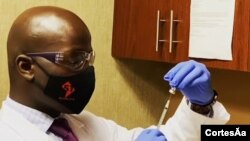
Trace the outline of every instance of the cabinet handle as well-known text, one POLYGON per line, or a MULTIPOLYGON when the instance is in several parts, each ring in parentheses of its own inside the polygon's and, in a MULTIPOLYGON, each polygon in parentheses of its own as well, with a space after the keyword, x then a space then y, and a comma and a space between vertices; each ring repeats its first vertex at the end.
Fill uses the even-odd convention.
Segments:
POLYGON ((181 20, 174 20, 173 17, 173 10, 170 10, 170 28, 169 32, 170 30, 169 35, 169 53, 172 53, 172 44, 175 43, 179 43, 183 41, 173 41, 173 23, 176 22, 181 22, 181 20))
POLYGON ((160 26, 161 21, 162 22, 166 22, 166 20, 164 19, 160 19, 160 10, 157 10, 157 20, 156 27, 157 25, 156 30, 156 49, 155 47, 156 52, 158 52, 159 46, 159 42, 166 42, 166 40, 159 40, 159 32, 160 28, 159 30, 160 26))

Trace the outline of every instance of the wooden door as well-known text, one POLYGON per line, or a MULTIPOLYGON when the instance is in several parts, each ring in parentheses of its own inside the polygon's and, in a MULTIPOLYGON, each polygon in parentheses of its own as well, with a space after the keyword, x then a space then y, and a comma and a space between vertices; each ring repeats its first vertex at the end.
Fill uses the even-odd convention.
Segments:
POLYGON ((159 51, 156 47, 156 39, 158 35, 159 40, 165 36, 164 31, 166 26, 163 20, 159 22, 159 27, 157 25, 157 12, 160 11, 160 19, 165 19, 165 11, 162 10, 159 5, 160 1, 158 0, 115 0, 114 15, 113 35, 112 50, 112 56, 117 57, 126 58, 130 58, 148 60, 161 61, 165 60, 163 52, 165 52, 163 46, 165 46, 165 42, 159 43, 159 51), (159 28, 159 32, 157 35, 157 28, 159 28))
POLYGON ((168 38, 167 41, 168 41, 166 46, 167 48, 165 53, 166 55, 166 61, 171 63, 175 63, 189 59, 188 56, 189 32, 190 14, 189 16, 190 10, 190 0, 168 0, 168 5, 169 3, 170 7, 167 12, 167 26, 168 24, 167 31, 168 38), (171 15, 172 13, 172 17, 171 19, 171 15))

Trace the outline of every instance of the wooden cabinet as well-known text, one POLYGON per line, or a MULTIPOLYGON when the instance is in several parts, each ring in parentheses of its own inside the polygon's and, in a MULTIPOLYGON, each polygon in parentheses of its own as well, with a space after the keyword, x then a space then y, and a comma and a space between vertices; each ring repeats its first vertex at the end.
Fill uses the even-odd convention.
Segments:
POLYGON ((124 1, 120 0, 115 0, 114 15, 112 50, 112 56, 120 58, 128 58, 148 60, 172 63, 177 63, 181 61, 192 59, 205 63, 209 67, 233 70, 250 71, 250 50, 248 50, 250 41, 249 28, 250 24, 249 20, 250 4, 250 0, 236 0, 235 14, 232 47, 233 57, 233 61, 228 61, 205 59, 189 58, 188 55, 189 37, 190 15, 190 8, 191 0, 128 0, 124 1), (171 10, 172 12, 173 21, 171 21, 171 10), (170 43, 172 38, 172 46, 170 43))
POLYGON ((155 51, 155 45, 156 41, 155 37, 156 33, 156 21, 157 15, 156 11, 159 6, 158 0, 124 0, 126 1, 120 0, 115 0, 114 13, 113 39, 112 50, 112 55, 116 57, 129 58, 141 59, 150 60, 155 60, 160 61, 165 59, 162 54, 155 51))

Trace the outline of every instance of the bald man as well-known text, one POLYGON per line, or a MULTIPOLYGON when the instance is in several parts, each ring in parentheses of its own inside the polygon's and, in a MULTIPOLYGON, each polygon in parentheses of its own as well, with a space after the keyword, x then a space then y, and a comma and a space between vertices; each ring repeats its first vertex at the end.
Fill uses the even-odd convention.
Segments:
MULTIPOLYGON (((184 91, 184 96, 190 96, 190 100, 194 99, 202 103, 201 105, 207 109, 203 104, 215 107, 213 110, 213 117, 206 116, 212 111, 206 111, 202 113, 198 110, 190 109, 185 100, 182 101, 176 113, 166 124, 161 126, 159 130, 154 126, 148 129, 136 128, 129 130, 116 124, 115 122, 94 115, 82 109, 84 109, 91 97, 95 87, 95 76, 93 64, 95 55, 91 45, 91 36, 87 27, 79 17, 70 11, 59 7, 43 6, 28 9, 19 15, 13 24, 10 30, 7 45, 9 74, 10 80, 10 90, 9 95, 2 105, 0 116, 0 136, 1 140, 16 141, 78 141, 164 141, 199 140, 199 128, 202 123, 225 123, 229 120, 229 115, 222 105, 218 102, 214 102, 214 93, 210 91, 213 88, 209 87, 207 93, 203 95, 190 95, 184 91)), ((172 82, 178 80, 184 81, 177 84, 182 84, 186 82, 194 81, 192 89, 199 87, 200 83, 210 83, 210 79, 205 75, 205 80, 200 73, 193 73, 189 71, 185 75, 186 77, 190 72, 196 80, 190 79, 188 80, 178 77, 183 75, 170 75, 166 76, 166 81, 172 82), (202 79, 204 82, 195 81, 202 79)), ((199 69, 202 64, 194 62, 185 62, 181 68, 190 68, 191 65, 198 69, 202 74, 207 72, 206 68, 199 69)), ((188 85, 177 85, 170 83, 179 90, 184 90, 188 85)), ((169 74, 180 74, 176 72, 169 74)))

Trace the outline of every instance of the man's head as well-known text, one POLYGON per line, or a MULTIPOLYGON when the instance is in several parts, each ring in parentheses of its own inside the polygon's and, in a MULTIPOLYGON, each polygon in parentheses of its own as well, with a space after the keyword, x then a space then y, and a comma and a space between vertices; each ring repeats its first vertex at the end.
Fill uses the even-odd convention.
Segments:
POLYGON ((93 68, 89 69, 89 63, 94 56, 91 45, 91 36, 87 27, 84 23, 78 16, 71 12, 62 8, 47 6, 41 6, 28 9, 18 16, 14 22, 10 30, 7 44, 8 60, 10 80, 10 97, 15 100, 25 105, 47 113, 53 116, 61 112, 71 113, 76 111, 71 109, 75 109, 80 106, 75 104, 75 99, 81 99, 84 97, 73 97, 78 89, 74 88, 77 87, 82 88, 86 86, 85 90, 79 91, 83 96, 87 92, 89 96, 85 97, 85 99, 89 99, 92 93, 94 77, 93 68), (81 84, 79 83, 84 83, 81 77, 89 80, 83 80, 85 81, 92 81, 86 84, 81 84), (63 96, 58 93, 64 93, 63 96))

